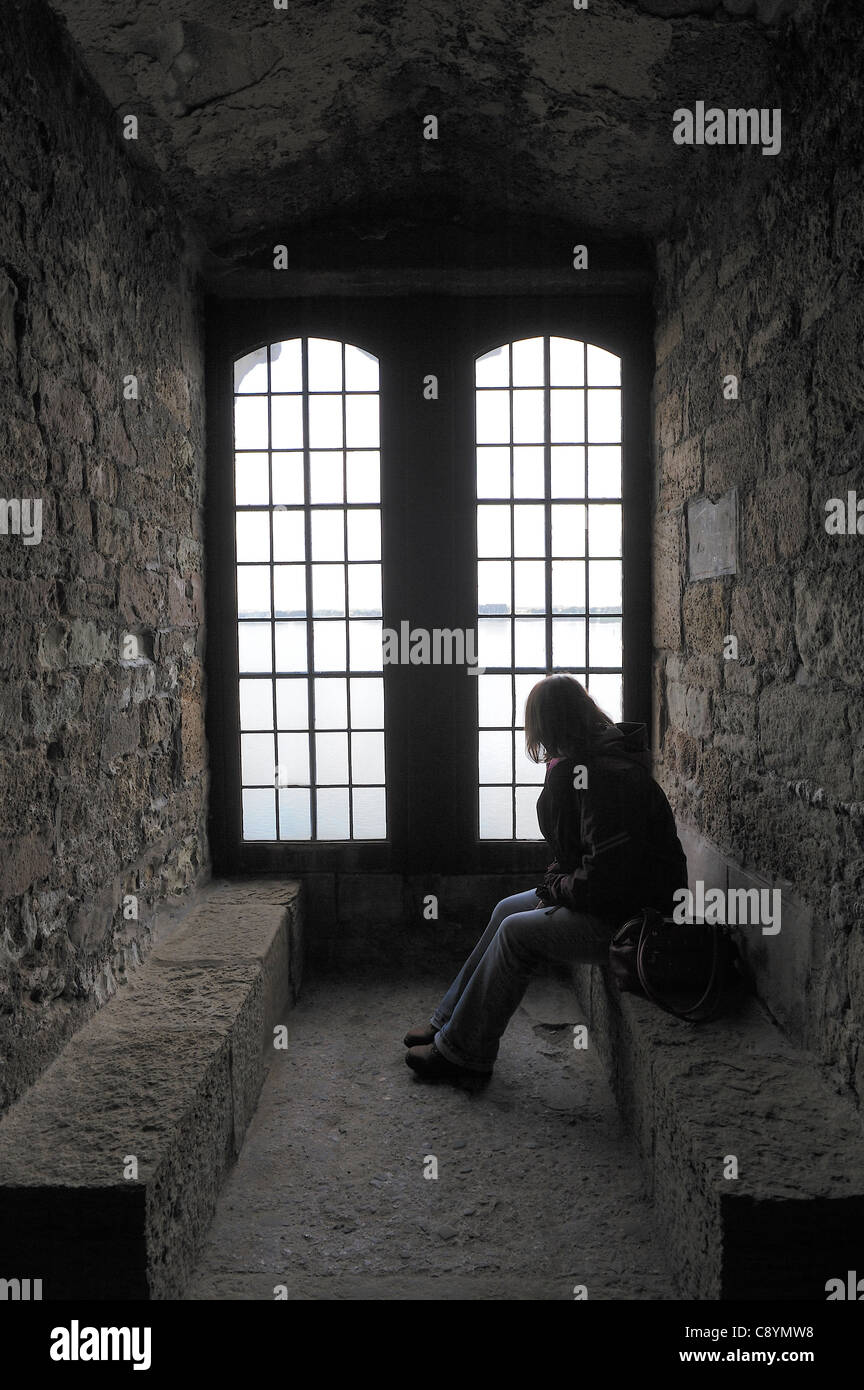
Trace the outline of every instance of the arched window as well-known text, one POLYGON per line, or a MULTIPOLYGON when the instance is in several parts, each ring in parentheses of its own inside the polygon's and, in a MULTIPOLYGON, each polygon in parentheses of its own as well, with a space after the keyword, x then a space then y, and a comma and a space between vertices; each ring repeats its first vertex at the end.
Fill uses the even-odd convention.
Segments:
POLYGON ((379 360, 357 346, 330 339, 303 336, 259 347, 234 362, 234 453, 240 781, 243 841, 340 841, 384 839, 387 834, 382 657, 379 360))
POLYGON ((560 671, 575 674, 612 718, 622 718, 622 447, 621 359, 598 346, 565 337, 537 336, 496 347, 475 360, 478 660, 485 673, 478 677, 479 745, 479 837, 492 840, 539 839, 535 801, 546 770, 528 761, 524 749, 524 704, 530 688, 547 673, 560 671))
POLYGON ((649 302, 622 296, 389 295, 208 300, 207 722, 212 780, 210 835, 214 871, 307 874, 309 893, 324 916, 351 910, 357 874, 427 876, 502 873, 531 884, 544 862, 535 809, 544 771, 524 757, 524 706, 529 689, 549 671, 579 676, 610 717, 647 722, 651 707, 650 579, 652 318, 649 302))

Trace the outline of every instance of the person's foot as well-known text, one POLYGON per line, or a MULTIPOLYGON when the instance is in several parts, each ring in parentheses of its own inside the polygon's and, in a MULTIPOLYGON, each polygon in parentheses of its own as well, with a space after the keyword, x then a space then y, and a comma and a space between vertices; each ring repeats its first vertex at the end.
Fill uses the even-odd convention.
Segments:
POLYGON ((422 1079, 460 1079, 466 1075, 465 1069, 453 1064, 438 1051, 433 1042, 427 1046, 411 1046, 405 1058, 406 1064, 422 1079))
POLYGON ((430 1024, 411 1029, 406 1034, 403 1040, 404 1044, 407 1048, 422 1046, 432 1043, 437 1033, 438 1029, 430 1024))

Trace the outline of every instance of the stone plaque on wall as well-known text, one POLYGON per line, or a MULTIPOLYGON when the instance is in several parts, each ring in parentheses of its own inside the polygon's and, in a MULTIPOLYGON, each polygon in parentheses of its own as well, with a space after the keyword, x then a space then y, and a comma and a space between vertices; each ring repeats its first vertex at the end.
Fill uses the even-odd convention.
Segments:
POLYGON ((737 573, 737 490, 733 489, 714 502, 707 498, 689 501, 687 507, 688 559, 688 580, 695 580, 737 573))

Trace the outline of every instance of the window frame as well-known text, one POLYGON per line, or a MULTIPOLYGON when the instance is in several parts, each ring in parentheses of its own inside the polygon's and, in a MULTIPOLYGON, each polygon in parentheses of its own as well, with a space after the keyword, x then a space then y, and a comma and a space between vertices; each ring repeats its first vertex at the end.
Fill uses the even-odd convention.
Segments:
POLYGON ((207 727, 211 767, 210 838, 214 873, 282 872, 521 873, 533 876, 549 859, 544 841, 500 841, 479 839, 477 783, 477 684, 462 668, 385 666, 387 801, 390 838, 385 841, 243 841, 241 823, 238 668, 234 585, 223 581, 235 568, 233 465, 233 360, 267 343, 303 336, 339 339, 373 353, 380 363, 382 560, 384 626, 472 627, 476 620, 476 515, 474 421, 475 359, 503 343, 543 334, 579 339, 606 349, 621 358, 624 660, 623 719, 650 722, 651 662, 650 566, 652 311, 647 295, 408 295, 394 296, 259 300, 206 300, 208 472, 205 501, 207 644, 207 727), (438 377, 438 400, 424 400, 423 377, 438 377), (441 583, 429 584, 436 565, 441 583))

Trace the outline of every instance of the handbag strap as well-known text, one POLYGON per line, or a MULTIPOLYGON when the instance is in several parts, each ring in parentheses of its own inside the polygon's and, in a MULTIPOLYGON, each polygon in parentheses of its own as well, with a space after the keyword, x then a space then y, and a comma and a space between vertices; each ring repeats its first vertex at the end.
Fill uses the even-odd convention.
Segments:
POLYGON ((693 1004, 682 1008, 663 999, 649 981, 644 958, 654 920, 661 915, 650 909, 643 909, 643 918, 637 950, 636 964, 639 981, 647 997, 665 1011, 679 1018, 693 1022, 703 1021, 711 1017, 716 1011, 721 997, 723 985, 723 973, 721 966, 720 932, 715 927, 711 932, 712 951, 710 972, 708 982, 700 998, 693 1004))

